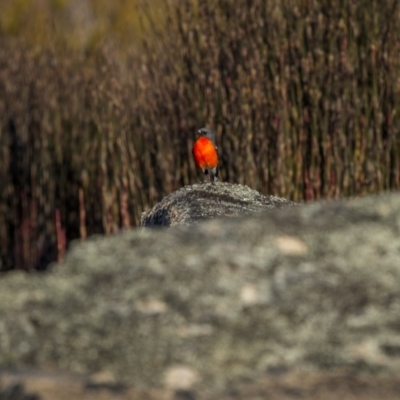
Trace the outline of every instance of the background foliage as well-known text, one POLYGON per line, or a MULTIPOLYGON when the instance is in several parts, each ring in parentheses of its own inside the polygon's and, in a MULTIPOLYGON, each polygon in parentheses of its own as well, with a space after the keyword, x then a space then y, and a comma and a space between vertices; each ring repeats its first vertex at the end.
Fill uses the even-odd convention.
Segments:
POLYGON ((138 1, 76 0, 1 0, 0 37, 0 269, 40 269, 56 258, 61 259, 70 240, 96 233, 110 234, 138 224, 141 213, 170 192, 200 179, 190 157, 194 129, 207 125, 216 129, 221 156, 221 180, 245 184, 263 193, 283 196, 298 201, 359 195, 400 188, 400 142, 398 113, 400 86, 399 51, 400 41, 398 0, 343 0, 335 2, 324 0, 223 0, 151 2, 150 6, 138 1))

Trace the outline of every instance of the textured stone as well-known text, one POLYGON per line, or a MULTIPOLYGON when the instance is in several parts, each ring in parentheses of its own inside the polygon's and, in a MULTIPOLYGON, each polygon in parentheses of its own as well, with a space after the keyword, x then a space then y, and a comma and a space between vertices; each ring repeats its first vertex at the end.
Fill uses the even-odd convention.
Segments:
MULTIPOLYGON (((217 219, 172 230, 139 229, 111 237, 94 237, 83 243, 76 242, 69 251, 64 263, 43 274, 26 274, 18 271, 4 275, 0 278, 0 367, 31 368, 89 374, 105 371, 117 382, 141 388, 162 388, 170 370, 180 365, 193 372, 192 388, 181 396, 195 396, 191 393, 223 393, 226 398, 246 386, 252 388, 255 397, 261 395, 265 380, 280 382, 297 371, 316 377, 332 389, 328 397, 334 399, 335 388, 346 387, 340 395, 341 400, 363 392, 367 386, 353 382, 372 382, 376 395, 397 386, 400 369, 400 197, 397 193, 347 201, 321 203, 243 218, 217 219), (344 374, 334 385, 336 374, 344 374)), ((307 393, 305 386, 311 380, 297 379, 292 390, 307 393)))
POLYGON ((229 217, 233 217, 249 215, 262 211, 270 211, 296 205, 297 204, 285 199, 272 196, 266 196, 243 185, 218 182, 214 184, 208 183, 197 184, 184 187, 167 196, 150 210, 142 214, 141 221, 141 226, 151 227, 152 226, 165 226, 188 225, 209 219, 222 216, 229 217))

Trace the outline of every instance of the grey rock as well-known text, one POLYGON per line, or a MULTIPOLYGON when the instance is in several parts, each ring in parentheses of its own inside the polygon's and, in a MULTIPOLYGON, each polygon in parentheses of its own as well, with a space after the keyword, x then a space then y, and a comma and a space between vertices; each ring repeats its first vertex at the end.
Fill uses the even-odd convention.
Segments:
POLYGON ((349 375, 373 377, 379 385, 379 377, 397 379, 400 369, 400 197, 396 193, 346 201, 321 203, 243 218, 217 219, 172 230, 138 229, 111 237, 94 237, 84 243, 76 242, 69 251, 65 262, 45 274, 8 273, 0 278, 0 367, 51 369, 86 374, 107 371, 116 381, 137 387, 164 387, 186 393, 199 389, 201 393, 231 390, 245 384, 260 382, 269 374, 280 376, 288 371, 306 371, 322 375, 343 372, 349 375))
POLYGON ((165 226, 188 225, 221 216, 230 217, 249 215, 262 211, 270 211, 296 205, 296 203, 290 201, 282 198, 262 194, 243 185, 218 182, 214 184, 208 182, 184 187, 167 196, 150 210, 142 214, 141 221, 141 226, 151 227, 158 226, 165 226))

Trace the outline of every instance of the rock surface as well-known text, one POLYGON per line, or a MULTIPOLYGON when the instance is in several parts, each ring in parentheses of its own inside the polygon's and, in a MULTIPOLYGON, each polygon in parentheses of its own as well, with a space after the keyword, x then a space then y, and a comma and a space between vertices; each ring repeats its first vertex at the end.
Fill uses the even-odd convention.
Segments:
POLYGON ((356 399, 365 400, 399 400, 399 380, 394 377, 348 376, 342 374, 289 372, 274 374, 270 373, 256 383, 240 385, 234 389, 222 393, 212 394, 207 394, 201 389, 197 391, 176 391, 166 388, 142 388, 130 387, 119 384, 98 383, 90 377, 73 374, 59 373, 47 373, 32 371, 14 372, 0 374, 0 400, 133 400, 184 400, 188 399, 209 400, 296 400, 300 399, 309 400, 352 400, 356 399))
POLYGON ((218 182, 213 184, 207 182, 184 187, 167 196, 150 210, 142 214, 141 221, 141 226, 151 227, 152 226, 165 226, 188 225, 209 219, 222 216, 229 217, 233 217, 249 215, 262 211, 270 211, 296 205, 297 204, 286 199, 273 196, 266 196, 244 185, 218 182))
POLYGON ((100 381, 126 385, 137 390, 162 391, 164 398, 251 399, 268 396, 272 399, 293 399, 303 395, 308 399, 330 399, 377 398, 394 399, 400 383, 400 197, 397 193, 346 201, 313 204, 245 218, 219 219, 171 230, 136 230, 108 238, 94 237, 84 243, 76 243, 70 250, 64 263, 56 266, 48 273, 29 275, 18 271, 1 276, 0 285, 0 377, 12 368, 30 368, 41 371, 61 371, 103 377, 100 381))

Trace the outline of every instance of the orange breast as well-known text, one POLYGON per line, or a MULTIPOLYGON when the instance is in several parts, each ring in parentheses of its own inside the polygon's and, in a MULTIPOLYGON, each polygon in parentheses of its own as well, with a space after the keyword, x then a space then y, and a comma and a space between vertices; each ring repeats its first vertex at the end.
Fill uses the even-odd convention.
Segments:
POLYGON ((205 137, 201 137, 194 143, 192 151, 196 165, 200 168, 204 169, 205 168, 213 168, 217 166, 218 162, 218 154, 216 149, 212 141, 205 137))

